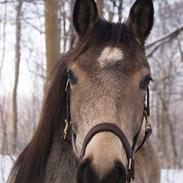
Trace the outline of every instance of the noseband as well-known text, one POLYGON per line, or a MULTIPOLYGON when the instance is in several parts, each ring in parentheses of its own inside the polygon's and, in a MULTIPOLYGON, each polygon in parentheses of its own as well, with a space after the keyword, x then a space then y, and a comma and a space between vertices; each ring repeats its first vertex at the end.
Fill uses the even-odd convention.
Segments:
MULTIPOLYGON (((149 96, 149 89, 147 88, 146 98, 144 100, 144 108, 141 122, 140 127, 133 139, 132 147, 130 144, 126 136, 120 128, 116 125, 112 123, 102 123, 98 124, 91 129, 86 136, 81 150, 80 159, 82 160, 85 154, 85 153, 87 146, 93 137, 97 134, 103 132, 110 132, 117 136, 120 140, 126 153, 127 158, 128 160, 127 171, 127 181, 130 182, 134 180, 135 176, 135 166, 134 157, 135 153, 141 149, 144 144, 148 139, 152 133, 152 131, 151 124, 149 119, 150 115, 149 96), (137 148, 137 143, 139 139, 140 133, 142 130, 144 120, 145 118, 145 132, 144 137, 142 141, 138 147, 137 148)), ((64 133, 64 141, 67 138, 69 129, 71 129, 71 133, 74 134, 71 122, 70 111, 70 90, 69 81, 67 81, 66 86, 65 92, 66 96, 66 115, 64 133)), ((75 147, 75 140, 76 139, 72 138, 72 142, 74 149, 75 147)))

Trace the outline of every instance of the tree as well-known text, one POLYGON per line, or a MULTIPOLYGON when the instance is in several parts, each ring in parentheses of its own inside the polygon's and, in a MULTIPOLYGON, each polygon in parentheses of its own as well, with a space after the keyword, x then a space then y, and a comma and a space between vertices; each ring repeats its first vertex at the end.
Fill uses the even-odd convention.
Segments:
POLYGON ((104 0, 97 0, 97 2, 99 14, 102 18, 103 15, 104 3, 104 0))
MULTIPOLYGON (((172 111, 177 111, 177 106, 181 105, 180 99, 182 99, 181 94, 182 88, 180 88, 179 83, 182 82, 183 77, 182 52, 181 41, 183 29, 182 22, 181 24, 182 17, 177 15, 178 12, 182 10, 182 3, 178 2, 171 4, 167 1, 159 1, 157 21, 159 26, 156 32, 157 35, 154 34, 154 38, 158 35, 156 39, 146 46, 148 52, 148 57, 152 59, 152 68, 154 73, 153 75, 155 79, 153 90, 153 100, 155 101, 154 106, 155 110, 152 114, 156 120, 157 124, 157 134, 156 138, 158 139, 157 147, 158 147, 161 160, 162 167, 166 167, 173 168, 181 167, 180 155, 181 153, 179 148, 182 143, 176 135, 182 127, 178 116, 175 117, 175 113, 172 111), (163 35, 159 37, 159 34, 163 35)), ((182 135, 180 132, 180 139, 182 135)))
POLYGON ((60 31, 58 13, 59 5, 57 0, 45 0, 45 27, 46 45, 46 52, 47 72, 46 70, 47 79, 49 79, 51 72, 56 63, 60 58, 60 31))
POLYGON ((15 66, 15 78, 13 92, 13 140, 12 149, 14 153, 16 152, 16 148, 17 132, 18 114, 17 97, 17 91, 19 79, 20 62, 21 58, 21 18, 22 6, 23 2, 22 0, 18 0, 16 10, 16 37, 15 54, 15 61, 16 59, 15 66))

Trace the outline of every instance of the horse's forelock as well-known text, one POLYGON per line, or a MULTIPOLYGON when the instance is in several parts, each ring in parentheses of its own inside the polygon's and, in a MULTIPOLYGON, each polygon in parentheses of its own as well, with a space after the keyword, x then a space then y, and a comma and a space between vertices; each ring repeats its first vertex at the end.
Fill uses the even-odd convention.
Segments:
POLYGON ((83 36, 78 38, 78 40, 75 47, 71 52, 72 60, 77 60, 79 56, 83 54, 89 49, 93 50, 92 49, 92 48, 108 46, 114 46, 122 43, 129 51, 133 51, 134 49, 134 42, 135 38, 133 34, 126 25, 125 23, 114 23, 108 22, 104 20, 100 20, 90 29, 89 29, 87 33, 83 36))

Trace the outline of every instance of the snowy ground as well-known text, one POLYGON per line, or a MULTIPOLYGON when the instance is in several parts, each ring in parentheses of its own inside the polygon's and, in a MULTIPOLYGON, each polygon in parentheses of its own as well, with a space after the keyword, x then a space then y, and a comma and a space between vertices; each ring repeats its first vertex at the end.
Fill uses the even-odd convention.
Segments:
POLYGON ((6 155, 7 156, 3 155, 0 155, 0 183, 6 183, 8 175, 9 175, 11 167, 12 167, 13 161, 15 158, 11 157, 6 155))
POLYGON ((183 183, 183 170, 164 170, 164 168, 161 172, 161 183, 183 183))
MULTIPOLYGON (((161 173, 161 183, 183 183, 183 170, 162 170, 161 173)), ((13 161, 14 158, 10 157, 11 156, 0 155, 0 183, 6 183, 8 175, 9 175, 11 167, 12 167, 13 161)))

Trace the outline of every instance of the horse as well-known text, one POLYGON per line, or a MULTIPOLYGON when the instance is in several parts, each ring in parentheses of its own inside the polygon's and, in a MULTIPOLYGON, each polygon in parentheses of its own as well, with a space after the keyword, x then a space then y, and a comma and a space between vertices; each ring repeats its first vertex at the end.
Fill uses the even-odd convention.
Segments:
POLYGON ((99 17, 96 1, 92 0, 76 0, 73 12, 73 24, 78 37, 74 47, 70 49, 60 61, 56 65, 52 73, 49 83, 48 91, 45 98, 39 124, 35 133, 32 139, 20 155, 16 161, 9 177, 8 183, 124 183, 133 181, 136 183, 159 183, 160 180, 158 160, 156 151, 150 140, 147 140, 151 133, 151 125, 149 119, 150 112, 149 101, 149 92, 148 87, 152 78, 149 64, 145 55, 145 42, 150 33, 153 26, 154 18, 154 10, 152 0, 136 0, 130 10, 129 16, 125 22, 111 23, 99 17))

